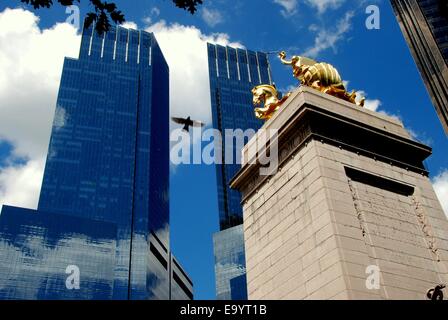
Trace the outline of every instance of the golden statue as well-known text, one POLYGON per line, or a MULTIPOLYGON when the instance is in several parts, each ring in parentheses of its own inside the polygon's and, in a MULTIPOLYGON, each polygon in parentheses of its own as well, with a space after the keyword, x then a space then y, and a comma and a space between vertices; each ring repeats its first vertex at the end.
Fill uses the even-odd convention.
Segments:
POLYGON ((279 99, 279 95, 277 90, 274 85, 260 85, 252 89, 253 97, 253 103, 256 107, 264 103, 264 107, 255 109, 255 114, 257 118, 263 120, 267 120, 271 118, 274 114, 287 99, 291 93, 286 94, 282 99, 279 99))
POLYGON ((293 56, 288 62, 286 59, 286 54, 283 50, 279 55, 281 62, 286 65, 291 65, 293 69, 293 75, 300 81, 301 85, 307 86, 328 94, 342 99, 358 105, 362 107, 364 106, 365 98, 361 99, 360 103, 356 103, 356 95, 355 91, 348 93, 337 70, 330 64, 322 62, 319 63, 311 59, 299 56, 293 56))

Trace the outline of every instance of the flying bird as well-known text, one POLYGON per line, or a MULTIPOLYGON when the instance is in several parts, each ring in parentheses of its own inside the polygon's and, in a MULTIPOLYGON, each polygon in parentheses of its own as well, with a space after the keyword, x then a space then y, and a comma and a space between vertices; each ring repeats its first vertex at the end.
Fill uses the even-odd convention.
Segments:
POLYGON ((171 120, 178 124, 184 125, 183 130, 187 132, 189 132, 190 127, 204 127, 205 124, 199 121, 193 120, 192 121, 190 115, 189 117, 185 119, 185 118, 172 117, 171 120))

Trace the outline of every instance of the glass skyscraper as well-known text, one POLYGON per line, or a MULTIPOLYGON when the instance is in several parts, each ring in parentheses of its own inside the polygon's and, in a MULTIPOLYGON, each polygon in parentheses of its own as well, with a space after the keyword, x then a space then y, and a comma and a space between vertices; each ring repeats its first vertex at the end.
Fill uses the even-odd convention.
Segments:
POLYGON ((4 206, 0 218, 0 299, 41 300, 63 299, 108 300, 113 298, 114 273, 117 229, 115 224, 91 220, 47 212, 4 206), (71 271, 71 265, 79 269, 79 289, 73 289, 67 288, 66 283, 71 271))
POLYGON ((172 270, 173 259, 170 251, 168 187, 169 175, 169 69, 161 50, 153 34, 118 27, 101 36, 91 27, 83 30, 79 59, 65 59, 41 192, 36 216, 26 211, 20 215, 20 208, 4 207, 0 222, 0 259, 34 245, 37 256, 27 257, 28 248, 8 271, 23 285, 23 292, 19 293, 6 289, 11 283, 5 275, 0 276, 0 298, 89 298, 94 297, 118 299, 192 299, 192 284, 179 264, 175 262, 177 273, 172 270), (64 273, 65 269, 52 270, 65 264, 82 265, 86 263, 88 267, 80 267, 81 287, 77 295, 67 291, 58 273, 64 273), (59 294, 47 295, 48 287, 53 284, 59 288, 59 294), (25 276, 26 265, 34 272, 31 276, 25 276), (89 279, 90 287, 83 287, 83 280, 89 279), (33 282, 27 290, 26 278, 33 282))
POLYGON ((447 135, 448 133, 448 1, 444 0, 391 0, 392 5, 403 33, 422 76, 436 110, 447 135))
MULTIPOLYGON (((218 45, 208 44, 208 59, 213 127, 223 133, 227 129, 233 130, 240 129, 244 132, 248 129, 257 130, 262 126, 263 122, 255 118, 251 90, 256 86, 262 84, 272 84, 272 79, 267 54, 248 50, 238 49, 218 45)), ((228 163, 224 162, 216 166, 220 232, 214 235, 215 267, 217 294, 218 299, 228 300, 233 299, 239 300, 247 298, 247 293, 245 277, 244 241, 242 229, 242 210, 240 193, 235 190, 230 189, 229 184, 240 168, 240 164, 235 161, 228 163)), ((241 150, 236 150, 236 143, 233 147, 234 158, 241 156, 241 150)), ((221 148, 226 151, 225 138, 223 140, 221 148)))
POLYGON ((215 256, 216 292, 217 300, 247 300, 246 268, 245 259, 244 237, 243 224, 218 232, 213 235, 213 241, 215 256))

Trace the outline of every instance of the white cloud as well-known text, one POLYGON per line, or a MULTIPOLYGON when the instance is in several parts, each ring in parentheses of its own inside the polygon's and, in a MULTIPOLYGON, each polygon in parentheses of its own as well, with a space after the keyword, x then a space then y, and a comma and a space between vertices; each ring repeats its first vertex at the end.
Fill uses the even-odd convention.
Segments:
POLYGON ((224 22, 224 20, 221 14, 218 10, 213 9, 203 8, 201 12, 201 16, 204 21, 208 26, 213 27, 223 22, 224 22))
POLYGON ((15 166, 11 166, 4 169, 0 170, 0 212, 3 204, 5 204, 33 209, 37 207, 38 200, 43 176, 44 164, 43 158, 39 160, 30 160, 25 165, 15 166))
MULTIPOLYGON (((55 113, 56 100, 64 56, 77 57, 81 38, 70 24, 57 24, 49 29, 40 29, 38 25, 39 18, 29 11, 21 9, 7 9, 0 13, 0 102, 0 139, 9 141, 14 146, 12 157, 23 157, 28 160, 23 164, 14 164, 9 161, 7 166, 0 169, 0 206, 6 204, 31 208, 36 208, 38 200, 53 117, 55 113)), ((179 116, 190 116, 210 124, 211 118, 206 42, 242 47, 240 43, 231 43, 228 35, 219 33, 210 35, 205 35, 195 27, 176 24, 168 25, 162 21, 148 28, 149 31, 154 31, 170 66, 171 102, 171 114, 179 116)), ((62 108, 55 118, 63 125, 66 116, 62 108)), ((135 23, 128 23, 128 27, 135 28, 135 23)))
MULTIPOLYGON (((377 99, 366 99, 365 102, 364 108, 373 111, 378 112, 378 113, 391 118, 398 121, 404 125, 404 122, 402 118, 399 114, 395 114, 380 108, 383 104, 381 100, 377 99)), ((433 145, 433 140, 427 137, 426 133, 419 133, 408 126, 405 126, 406 131, 408 132, 411 138, 415 141, 417 141, 427 145, 433 145)), ((357 97, 356 99, 358 103, 362 97, 368 98, 368 94, 364 91, 360 90, 361 91, 357 91, 357 97)), ((348 88, 348 81, 344 81, 344 85, 348 88)))
POLYGON ((337 49, 336 44, 343 39, 345 34, 351 29, 351 22, 354 15, 354 12, 351 11, 346 13, 344 17, 338 21, 336 28, 328 30, 323 28, 319 28, 314 25, 310 27, 310 31, 316 31, 317 33, 313 46, 307 49, 303 55, 308 57, 315 58, 323 51, 332 48, 335 52, 337 49))
MULTIPOLYGON (((378 113, 391 118, 404 124, 402 117, 398 114, 394 114, 379 108, 383 105, 382 100, 376 99, 366 99, 365 102, 364 108, 373 111, 378 112, 378 113)), ((427 145, 433 145, 433 140, 424 133, 420 133, 414 130, 408 126, 405 126, 406 131, 408 132, 411 138, 415 141, 417 141, 427 145)), ((357 101, 358 103, 362 97, 368 98, 368 94, 364 91, 360 90, 361 91, 357 91, 357 101)), ((344 81, 344 85, 348 88, 349 81, 344 81)))
POLYGON ((131 21, 127 21, 120 26, 127 29, 132 29, 136 30, 138 29, 138 25, 135 22, 131 21))
POLYGON ((40 29, 38 25, 39 18, 29 11, 22 9, 7 9, 0 13, 0 80, 0 140, 5 140, 12 144, 13 150, 11 157, 22 157, 28 160, 25 164, 16 165, 11 161, 7 161, 8 165, 0 170, 0 205, 7 204, 35 208, 37 204, 51 128, 56 102, 56 97, 65 56, 76 57, 79 51, 80 39, 76 29, 68 23, 58 24, 48 29, 40 29))
POLYGON ((286 18, 290 17, 297 13, 297 8, 298 4, 297 0, 273 0, 274 2, 282 7, 281 12, 282 15, 286 18))
POLYGON ((346 0, 305 0, 305 3, 317 9, 319 14, 325 13, 324 12, 328 9, 336 9, 340 7, 345 1, 346 0))
MULTIPOLYGON (((396 115, 388 112, 380 108, 383 104, 381 100, 377 99, 367 99, 368 95, 365 91, 361 90, 357 90, 356 93, 357 93, 356 102, 359 103, 362 98, 365 98, 365 101, 364 108, 372 111, 376 112, 394 119, 400 122, 404 122, 403 121, 399 115, 396 115)), ((343 83, 347 90, 350 91, 349 85, 350 81, 344 80, 343 83)), ((407 127, 408 132, 409 130, 412 138, 413 137, 414 138, 412 130, 408 129, 407 127)))
POLYGON ((380 107, 382 103, 379 99, 375 99, 371 100, 372 99, 366 99, 365 102, 365 108, 369 110, 376 111, 380 107))
MULTIPOLYGON (((434 143, 434 142, 433 138, 423 131, 417 131, 412 128, 408 126, 406 126, 406 129, 410 135, 412 139, 418 142, 425 144, 425 145, 433 147, 434 143)), ((398 117, 399 120, 402 120, 400 119, 402 118, 398 117)))
POLYGON ((79 51, 80 38, 76 33, 76 29, 68 23, 57 24, 50 29, 41 30, 38 25, 38 17, 29 11, 21 9, 7 9, 0 13, 0 77, 0 139, 7 140, 13 144, 16 155, 35 159, 44 156, 47 148, 56 101, 56 97, 65 56, 76 57, 79 51))
POLYGON ((448 169, 443 171, 443 172, 433 179, 433 183, 434 189, 442 205, 442 207, 446 215, 448 216, 448 169))
MULTIPOLYGON (((378 113, 391 118, 402 123, 404 123, 403 122, 402 118, 398 115, 391 113, 380 108, 383 104, 381 100, 377 99, 367 99, 366 98, 364 107, 369 110, 373 111, 378 112, 378 113)), ((358 91, 357 94, 358 94, 357 99, 358 103, 362 97, 367 97, 368 95, 363 91, 358 91)), ((410 133, 412 139, 416 140, 414 134, 413 136, 413 131, 408 128, 405 129, 410 133)))
MULTIPOLYGON (((365 91, 359 90, 361 91, 357 91, 357 102, 359 102, 362 98, 366 98, 364 107, 369 110, 374 111, 378 111, 379 108, 382 104, 381 100, 377 99, 367 99, 367 94, 365 91)), ((346 87, 347 89, 348 87, 349 81, 345 81, 344 84, 346 87)))
POLYGON ((239 43, 235 42, 231 42, 227 34, 219 33, 208 35, 203 34, 199 29, 193 26, 185 26, 176 23, 169 25, 163 20, 153 25, 148 27, 146 31, 154 32, 156 38, 159 43, 170 68, 170 111, 172 116, 183 117, 191 116, 194 119, 210 124, 211 120, 210 90, 209 83, 207 51, 206 43, 208 42, 237 47, 244 47, 239 43))

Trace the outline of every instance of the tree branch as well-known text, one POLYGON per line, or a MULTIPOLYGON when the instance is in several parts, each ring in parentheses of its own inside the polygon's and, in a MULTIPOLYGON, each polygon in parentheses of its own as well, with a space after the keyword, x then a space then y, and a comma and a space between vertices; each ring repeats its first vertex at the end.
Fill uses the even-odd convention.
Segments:
MULTIPOLYGON (((87 28, 91 26, 94 21, 95 23, 95 30, 100 34, 109 31, 110 27, 111 27, 110 20, 116 24, 121 24, 125 22, 124 14, 119 10, 117 8, 116 4, 112 2, 110 3, 100 0, 89 0, 94 8, 94 12, 90 12, 86 15, 84 27, 87 28)), ((198 6, 203 3, 203 0, 172 0, 176 7, 186 10, 193 14, 197 11, 198 6)), ((19 0, 23 3, 33 6, 34 9, 49 8, 53 5, 53 0, 19 0)), ((57 0, 60 5, 65 6, 69 6, 73 5, 75 1, 80 3, 80 0, 57 0)))

